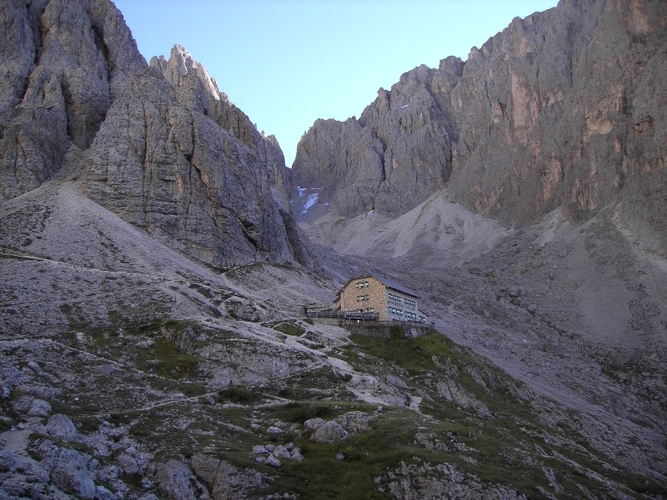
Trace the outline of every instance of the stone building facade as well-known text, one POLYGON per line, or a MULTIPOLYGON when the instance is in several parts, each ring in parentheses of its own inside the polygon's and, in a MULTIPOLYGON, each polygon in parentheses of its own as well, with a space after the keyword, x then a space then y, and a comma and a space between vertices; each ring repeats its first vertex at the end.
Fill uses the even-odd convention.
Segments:
POLYGON ((336 301, 337 309, 344 312, 359 312, 374 313, 378 315, 378 321, 385 321, 426 322, 426 317, 419 309, 419 296, 397 282, 388 278, 371 276, 350 279, 342 288, 336 301))

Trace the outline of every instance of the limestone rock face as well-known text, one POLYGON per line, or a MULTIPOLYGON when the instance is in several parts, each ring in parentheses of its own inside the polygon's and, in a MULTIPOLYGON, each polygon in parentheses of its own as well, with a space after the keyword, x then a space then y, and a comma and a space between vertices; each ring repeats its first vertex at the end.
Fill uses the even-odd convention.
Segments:
POLYGON ((190 109, 204 113, 211 118, 221 127, 248 147, 257 150, 265 161, 265 167, 269 170, 272 186, 272 194, 282 210, 289 206, 289 181, 283 153, 275 136, 259 133, 246 114, 233 104, 224 92, 219 91, 217 84, 202 64, 198 62, 180 45, 175 45, 168 60, 161 56, 151 58, 150 65, 158 68, 176 90, 180 102, 190 109))
POLYGON ((171 460, 159 468, 156 475, 156 482, 160 490, 164 497, 173 500, 195 500, 197 497, 192 484, 196 483, 191 470, 187 464, 175 460, 171 460))
POLYGON ((458 58, 448 58, 441 63, 442 74, 423 65, 404 76, 389 92, 380 88, 376 101, 367 107, 359 119, 351 118, 344 122, 332 120, 318 120, 299 143, 293 169, 294 183, 302 186, 323 187, 318 197, 321 203, 333 203, 335 212, 345 216, 354 216, 373 209, 390 216, 398 216, 423 201, 436 190, 443 188, 451 173, 451 127, 444 111, 448 108, 445 103, 439 104, 437 98, 438 89, 451 89, 459 79, 463 64, 458 58))
POLYGON ((13 198, 39 187, 66 165, 68 174, 77 175, 83 191, 94 201, 188 255, 214 266, 240 265, 255 262, 299 262, 313 268, 314 260, 291 213, 289 202, 289 182, 282 152, 275 137, 258 132, 245 114, 228 100, 203 66, 192 58, 183 47, 175 46, 169 59, 153 58, 149 67, 139 52, 121 14, 109 0, 42 0, 26 3, 12 0, 1 4, 3 43, 0 52, 0 185, 3 198, 13 198))
POLYGON ((221 93, 204 68, 193 60, 182 47, 176 46, 169 60, 154 58, 148 68, 131 76, 125 91, 113 104, 88 153, 89 164, 84 181, 86 193, 91 199, 118 214, 127 221, 156 235, 170 245, 204 262, 219 266, 225 266, 262 261, 282 262, 298 260, 307 264, 307 252, 289 212, 283 155, 276 141, 259 133, 246 116, 221 93))
POLYGON ((379 90, 378 98, 365 110, 359 120, 316 122, 299 144, 294 167, 294 182, 303 187, 321 187, 320 202, 332 202, 332 211, 349 218, 372 208, 388 216, 400 215, 446 185, 451 199, 481 214, 495 218, 505 225, 524 226, 560 206, 571 222, 580 223, 597 214, 602 207, 619 202, 619 219, 651 248, 663 252, 667 245, 666 161, 667 113, 664 103, 667 92, 667 28, 667 4, 658 0, 577 2, 562 0, 556 8, 513 21, 504 31, 489 39, 480 49, 473 48, 466 63, 451 57, 442 61, 438 69, 419 67, 403 75, 390 91, 379 90))
POLYGON ((2 43, 0 47, 0 184, 3 198, 12 198, 37 187, 61 168, 65 155, 72 145, 85 150, 90 146, 112 102, 125 86, 129 74, 144 68, 147 64, 140 54, 120 12, 107 0, 41 0, 30 2, 7 0, 0 5, 2 43))
POLYGON ((64 449, 59 452, 55 468, 51 472, 51 481, 58 487, 65 492, 74 494, 76 498, 87 499, 93 499, 95 496, 95 491, 94 474, 89 468, 90 457, 76 451, 68 449, 64 449))
POLYGON ((209 488, 212 500, 223 500, 231 498, 245 498, 244 490, 261 487, 265 486, 264 477, 262 474, 253 472, 246 470, 240 470, 228 463, 222 460, 199 453, 191 457, 191 466, 193 470, 203 481, 209 488))

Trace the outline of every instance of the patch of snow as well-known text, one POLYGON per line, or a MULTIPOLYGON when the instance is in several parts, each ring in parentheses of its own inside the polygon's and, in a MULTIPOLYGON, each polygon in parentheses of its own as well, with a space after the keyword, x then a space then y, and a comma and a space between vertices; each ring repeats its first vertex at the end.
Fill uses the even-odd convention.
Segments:
POLYGON ((319 194, 318 193, 314 193, 308 196, 308 198, 301 213, 304 214, 317 202, 319 194))
POLYGON ((306 188, 302 188, 299 186, 297 186, 298 195, 299 197, 303 196, 304 192, 308 189, 306 188))

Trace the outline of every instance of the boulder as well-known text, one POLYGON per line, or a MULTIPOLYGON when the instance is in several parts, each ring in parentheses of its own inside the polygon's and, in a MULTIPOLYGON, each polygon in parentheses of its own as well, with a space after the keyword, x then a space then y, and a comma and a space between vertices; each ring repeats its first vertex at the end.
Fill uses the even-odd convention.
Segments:
POLYGON ((289 451, 282 445, 278 445, 275 449, 272 454, 275 458, 280 459, 289 459, 291 455, 289 451))
POLYGON ((387 382, 392 385, 400 389, 408 389, 408 385, 399 377, 391 374, 387 376, 387 382))
POLYGON ((119 498, 115 494, 103 486, 97 486, 95 493, 95 500, 116 500, 119 498))
POLYGON ((0 472, 5 472, 9 471, 13 469, 16 463, 16 457, 11 451, 7 450, 0 450, 0 472))
POLYGON ((27 366, 33 370, 36 374, 41 374, 43 371, 39 364, 34 361, 31 361, 27 363, 27 366))
POLYGON ((358 411, 352 411, 339 416, 336 420, 347 432, 352 433, 366 432, 372 429, 369 416, 366 413, 358 411))
POLYGON ((109 375, 114 372, 115 368, 112 364, 106 364, 98 367, 99 372, 103 375, 109 375))
POLYGON ((307 430, 312 431, 313 431, 325 424, 324 420, 320 418, 314 418, 312 419, 307 420, 304 422, 304 426, 307 430))
POLYGON ((329 443, 339 441, 347 436, 348 432, 337 422, 333 421, 329 421, 318 427, 313 433, 310 438, 311 441, 319 443, 329 443))
POLYGON ((95 497, 96 488, 93 478, 93 473, 89 470, 90 457, 74 450, 66 449, 60 449, 55 466, 51 472, 51 481, 64 492, 72 494, 81 499, 91 499, 95 497))
POLYGON ((451 380, 443 382, 438 382, 437 387, 439 393, 448 401, 452 402, 466 410, 476 413, 480 416, 485 418, 491 416, 491 412, 487 406, 465 390, 465 389, 455 382, 451 380))
POLYGON ((253 447, 252 452, 253 455, 268 455, 269 451, 263 446, 261 445, 257 445, 253 447))
POLYGON ((173 500, 198 500, 198 496, 193 488, 196 481, 188 464, 175 460, 171 460, 166 463, 159 466, 157 470, 155 480, 160 491, 166 499, 173 500))
POLYGON ((225 301, 225 307, 228 314, 233 318, 244 321, 257 322, 263 319, 259 311, 252 302, 246 299, 234 298, 225 301))
MULTIPOLYGON (((193 455, 191 461, 191 467, 197 475, 208 487, 212 500, 238 498, 246 498, 246 492, 256 488, 265 486, 264 475, 251 469, 239 469, 224 461, 213 457, 200 453, 193 455)), ((264 463, 268 460, 265 455, 257 455, 255 460, 259 463, 264 463)))
POLYGON ((121 453, 116 459, 116 461, 120 466, 123 470, 125 474, 131 475, 135 474, 139 471, 139 467, 137 463, 136 459, 127 453, 121 453))
POLYGON ((46 417, 51 413, 52 409, 50 404, 46 401, 39 399, 34 399, 28 413, 29 416, 46 417))
POLYGON ((46 433, 51 436, 62 439, 66 441, 73 441, 77 439, 78 435, 76 428, 72 422, 67 416, 60 414, 55 414, 49 418, 45 427, 46 433))

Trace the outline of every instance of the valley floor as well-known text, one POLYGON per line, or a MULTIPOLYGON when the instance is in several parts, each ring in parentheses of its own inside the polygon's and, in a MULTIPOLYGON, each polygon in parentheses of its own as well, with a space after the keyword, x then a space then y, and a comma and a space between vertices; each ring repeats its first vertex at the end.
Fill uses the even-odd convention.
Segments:
POLYGON ((292 264, 210 269, 182 256, 83 197, 72 183, 61 181, 0 205, 0 326, 0 462, 1 494, 7 498, 498 498, 659 498, 667 488, 665 358, 665 263, 642 252, 615 224, 613 208, 580 228, 572 228, 557 212, 524 231, 507 231, 435 199, 408 223, 384 221, 380 231, 371 234, 365 221, 358 223, 371 241, 403 241, 394 249, 369 245, 356 256, 317 247, 327 277, 292 264), (302 318, 303 305, 331 303, 340 284, 360 272, 386 274, 419 292, 436 329, 415 339, 401 326, 367 334, 302 318), (436 240, 420 223, 451 226, 450 240, 436 240), (410 226, 425 233, 408 245, 410 226), (403 230, 403 240, 381 231, 403 230))

